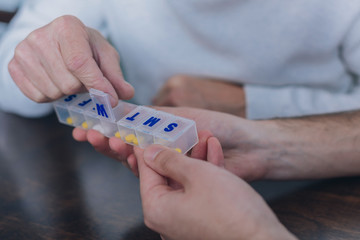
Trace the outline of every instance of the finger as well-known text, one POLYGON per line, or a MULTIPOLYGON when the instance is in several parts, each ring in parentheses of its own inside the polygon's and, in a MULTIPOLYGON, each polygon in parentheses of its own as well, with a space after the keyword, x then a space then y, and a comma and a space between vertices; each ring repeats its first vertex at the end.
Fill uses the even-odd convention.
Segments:
POLYGON ((183 105, 181 99, 187 98, 184 95, 184 88, 187 84, 188 80, 195 79, 188 76, 182 75, 176 75, 172 77, 164 84, 164 85, 157 95, 154 101, 158 106, 179 106, 183 105))
POLYGON ((28 41, 22 41, 16 48, 14 56, 18 65, 20 66, 24 75, 40 92, 48 98, 54 100, 60 98, 62 95, 61 91, 58 88, 52 81, 41 63, 39 59, 34 52, 36 52, 32 48, 28 41))
POLYGON ((126 161, 127 157, 133 153, 133 148, 132 146, 127 144, 123 141, 120 139, 115 137, 111 137, 109 140, 109 145, 112 151, 118 154, 118 160, 121 161, 126 161))
POLYGON ((79 79, 78 79, 69 71, 64 62, 61 54, 58 48, 54 48, 53 51, 47 51, 41 48, 34 52, 39 53, 39 59, 40 63, 43 67, 45 69, 46 73, 53 83, 61 93, 65 95, 69 95, 81 92, 85 92, 86 88, 79 79))
POLYGON ((207 158, 208 162, 220 167, 224 167, 225 163, 223 152, 221 145, 219 141, 216 137, 210 137, 208 140, 207 154, 207 158))
POLYGON ((89 142, 94 148, 96 151, 100 152, 105 155, 112 158, 116 158, 117 157, 114 152, 110 149, 109 143, 109 139, 97 131, 92 129, 87 132, 87 138, 89 142))
POLYGON ((209 138, 213 136, 211 132, 207 130, 203 130, 198 133, 199 139, 199 140, 198 144, 195 145, 190 154, 191 158, 201 159, 202 160, 206 160, 207 158, 207 151, 208 144, 207 142, 209 138))
POLYGON ((130 154, 127 159, 128 165, 131 170, 134 174, 135 176, 139 177, 139 173, 137 160, 134 154, 130 154))
POLYGON ((169 94, 170 89, 168 88, 166 82, 165 84, 156 95, 152 101, 152 104, 155 105, 160 106, 164 106, 164 103, 168 101, 167 99, 169 94))
POLYGON ((111 150, 116 156, 116 160, 120 161, 124 166, 128 168, 133 172, 135 176, 139 176, 136 160, 133 153, 133 147, 127 144, 120 139, 115 137, 111 137, 109 140, 109 145, 111 150))
POLYGON ((72 133, 73 137, 76 141, 82 142, 87 141, 87 131, 78 127, 77 127, 75 128, 74 128, 72 133))
POLYGON ((154 171, 179 183, 184 187, 188 186, 191 181, 192 175, 192 171, 190 171, 194 166, 194 162, 197 162, 175 151, 160 145, 153 145, 145 149, 144 156, 145 161, 154 171))
POLYGON ((46 96, 34 86, 30 80, 24 75, 24 73, 15 59, 12 59, 8 66, 9 72, 13 80, 19 88, 23 93, 26 96, 32 100, 36 102, 47 102, 51 100, 46 96))
POLYGON ((159 106, 174 107, 180 106, 179 105, 175 103, 176 102, 172 100, 174 99, 169 96, 166 96, 168 97, 162 99, 157 102, 158 103, 154 105, 159 106))
POLYGON ((179 104, 177 102, 178 99, 177 96, 173 96, 175 95, 173 90, 171 89, 166 89, 163 93, 159 93, 162 94, 155 100, 155 104, 153 105, 159 106, 163 106, 172 107, 179 106, 179 104))
POLYGON ((147 165, 144 160, 144 150, 141 149, 135 146, 134 151, 134 152, 138 162, 139 175, 140 181, 140 192, 144 202, 152 195, 161 194, 161 193, 169 191, 170 189, 167 185, 167 183, 166 178, 162 176, 156 172, 147 165))
MULTIPOLYGON (((98 65, 94 58, 93 51, 91 48, 88 37, 88 32, 85 27, 83 29, 79 28, 74 29, 74 31, 82 31, 77 34, 73 34, 73 31, 68 31, 60 36, 59 42, 60 50, 62 57, 67 68, 87 89, 94 88, 109 94, 111 103, 114 106, 116 106, 118 101, 118 97, 114 89, 108 79, 105 78, 98 65)), ((105 39, 103 44, 105 44, 105 39)), ((96 49, 93 50, 96 52, 96 49)))
POLYGON ((41 64, 38 65, 41 65, 39 68, 34 68, 31 66, 22 69, 26 69, 25 72, 26 75, 35 87, 41 92, 49 99, 53 101, 58 99, 63 96, 63 94, 60 90, 54 83, 47 73, 43 66, 41 64))
POLYGON ((110 44, 102 44, 103 38, 99 33, 94 31, 91 36, 93 37, 92 44, 93 48, 97 49, 97 61, 101 70, 104 75, 110 82, 114 88, 119 98, 124 99, 129 99, 133 97, 134 93, 134 88, 130 84, 126 82, 121 71, 119 54, 117 52, 110 44))

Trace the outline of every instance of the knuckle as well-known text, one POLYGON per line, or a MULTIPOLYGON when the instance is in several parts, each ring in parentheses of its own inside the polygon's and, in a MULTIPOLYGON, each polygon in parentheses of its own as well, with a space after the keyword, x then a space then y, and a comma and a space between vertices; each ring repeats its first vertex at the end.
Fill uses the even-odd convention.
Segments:
POLYGON ((64 15, 55 19, 51 24, 54 27, 60 30, 66 30, 71 28, 74 26, 83 26, 82 22, 76 17, 72 15, 64 15))
POLYGON ((58 89, 54 89, 48 92, 50 92, 50 93, 48 97, 52 100, 56 100, 63 96, 63 93, 58 89))
POLYGON ((172 106, 176 107, 177 106, 181 106, 183 101, 182 99, 182 95, 180 91, 176 89, 172 89, 168 91, 164 98, 166 101, 165 105, 168 106, 172 106))
POLYGON ((13 74, 14 76, 16 71, 17 73, 18 66, 17 68, 17 63, 14 58, 9 62, 8 66, 8 70, 11 76, 14 77, 13 74))
POLYGON ((16 47, 14 51, 14 59, 15 59, 20 62, 21 61, 25 58, 25 55, 29 48, 28 47, 27 43, 24 41, 23 41, 19 43, 16 47))
POLYGON ((189 77, 185 75, 181 75, 180 73, 180 75, 176 75, 170 78, 168 82, 168 86, 174 88, 176 88, 183 85, 189 78, 189 77))
POLYGON ((64 15, 54 20, 50 25, 53 30, 55 30, 58 36, 62 36, 65 39, 74 35, 74 34, 87 36, 86 31, 86 27, 77 17, 70 15, 64 15))
POLYGON ((173 105, 175 106, 179 105, 179 100, 180 100, 179 96, 178 91, 171 91, 169 94, 168 98, 168 102, 173 105))
POLYGON ((86 55, 82 54, 73 54, 71 55, 65 59, 64 60, 67 67, 70 72, 74 73, 78 73, 82 71, 83 71, 89 60, 89 59, 86 55))
POLYGON ((109 44, 107 44, 107 52, 112 55, 115 59, 120 60, 120 56, 116 49, 111 45, 109 44))
POLYGON ((18 63, 15 59, 13 59, 9 62, 8 66, 8 70, 10 75, 13 80, 17 85, 21 85, 23 79, 22 72, 22 71, 18 63))
POLYGON ((69 95, 77 93, 82 89, 82 83, 78 81, 70 81, 68 82, 64 82, 66 83, 62 84, 62 91, 65 95, 69 95))
POLYGON ((38 103, 40 103, 47 102, 48 98, 47 100, 46 96, 39 92, 37 93, 32 93, 32 95, 30 97, 32 100, 38 103))
POLYGON ((161 151, 156 157, 155 161, 159 162, 161 168, 167 171, 171 169, 171 165, 174 159, 175 161, 176 157, 176 153, 174 151, 167 149, 162 151, 161 151))
POLYGON ((26 39, 27 42, 32 46, 38 46, 43 47, 43 44, 47 42, 45 40, 44 42, 45 36, 40 29, 38 30, 36 30, 30 33, 26 39))

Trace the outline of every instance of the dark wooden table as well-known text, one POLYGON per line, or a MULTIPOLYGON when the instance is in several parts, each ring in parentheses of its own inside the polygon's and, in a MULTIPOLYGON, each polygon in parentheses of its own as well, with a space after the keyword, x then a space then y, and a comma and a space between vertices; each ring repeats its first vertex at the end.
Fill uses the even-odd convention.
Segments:
MULTIPOLYGON (((58 123, 54 115, 40 119, 27 119, 0 112, 0 239, 124 239, 133 240, 159 239, 159 235, 144 227, 139 190, 138 179, 120 163, 101 155, 92 149, 89 144, 75 142, 71 136, 71 128, 58 123)), ((284 224, 301 239, 360 239, 360 177, 312 182, 259 182, 252 184, 266 199, 284 224)))

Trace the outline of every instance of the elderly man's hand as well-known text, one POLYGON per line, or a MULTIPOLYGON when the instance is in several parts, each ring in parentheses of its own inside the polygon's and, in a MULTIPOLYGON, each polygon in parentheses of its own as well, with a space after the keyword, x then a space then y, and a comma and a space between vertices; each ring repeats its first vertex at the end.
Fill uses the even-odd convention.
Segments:
POLYGON ((159 106, 190 107, 200 108, 217 111, 228 113, 242 117, 246 117, 246 108, 245 93, 243 87, 240 85, 217 79, 204 78, 181 75, 177 75, 169 79, 159 91, 153 100, 153 104, 159 106))

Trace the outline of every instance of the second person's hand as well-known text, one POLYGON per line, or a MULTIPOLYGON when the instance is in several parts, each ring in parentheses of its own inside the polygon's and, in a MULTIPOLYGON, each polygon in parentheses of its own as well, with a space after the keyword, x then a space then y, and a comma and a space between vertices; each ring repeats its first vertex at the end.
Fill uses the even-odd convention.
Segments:
MULTIPOLYGON (((87 141, 93 146, 95 150, 103 154, 120 162, 125 166, 129 168, 137 177, 138 175, 138 166, 137 161, 134 155, 133 146, 127 144, 122 140, 115 137, 108 138, 104 136, 99 132, 95 130, 89 130, 87 131, 81 128, 75 128, 73 131, 73 136, 75 140, 82 142, 87 141)), ((198 133, 199 137, 199 143, 193 148, 189 154, 193 158, 209 161, 216 165, 220 166, 224 166, 224 158, 222 154, 221 145, 216 141, 215 143, 212 133, 206 130, 203 130, 198 133), (208 147, 210 143, 210 147, 208 147)))
POLYGON ((182 107, 193 107, 228 113, 242 117, 246 117, 246 104, 245 91, 242 85, 233 83, 223 79, 219 79, 182 75, 177 75, 172 77, 166 82, 153 99, 153 104, 159 106, 182 107))
MULTIPOLYGON (((196 123, 199 134, 199 144, 194 147, 190 156, 194 158, 206 160, 218 166, 225 168, 231 172, 248 181, 265 178, 268 170, 268 159, 277 159, 272 155, 278 153, 272 150, 268 140, 269 134, 263 126, 253 121, 240 118, 233 115, 206 110, 191 108, 168 108, 162 107, 157 109, 194 120, 196 123), (212 136, 218 138, 221 143, 225 156, 207 159, 208 151, 211 154, 212 149, 207 149, 207 139, 212 136)), ((133 171, 135 175, 138 175, 138 166, 133 154, 132 147, 121 140, 114 137, 108 139, 95 130, 86 131, 76 127, 73 132, 74 138, 79 141, 87 141, 91 143, 96 150, 123 163, 133 171)))
POLYGON ((140 177, 140 187, 145 223, 148 227, 162 234, 164 239, 283 239, 296 239, 293 235, 286 230, 263 200, 246 182, 225 170, 203 161, 198 161, 159 145, 153 145, 144 151, 138 148, 134 149, 138 160, 140 177), (176 188, 170 186, 168 178, 179 183, 176 188))

